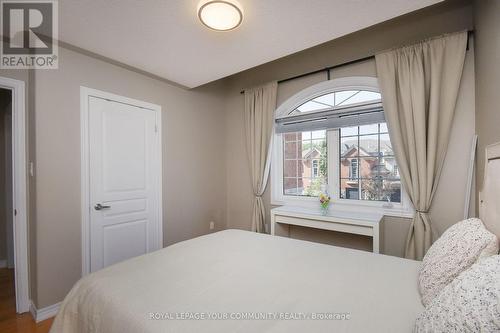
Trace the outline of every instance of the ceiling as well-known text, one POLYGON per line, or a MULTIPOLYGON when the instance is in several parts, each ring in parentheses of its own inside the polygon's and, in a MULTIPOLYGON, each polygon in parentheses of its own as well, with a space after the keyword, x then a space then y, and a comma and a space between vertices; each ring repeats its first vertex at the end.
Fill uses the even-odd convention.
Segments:
POLYGON ((339 37, 387 20, 442 1, 438 0, 250 0, 239 0, 244 12, 243 24, 235 30, 227 32, 217 32, 208 29, 199 22, 196 11, 199 0, 59 0, 59 40, 148 72, 190 88, 196 87, 339 37))

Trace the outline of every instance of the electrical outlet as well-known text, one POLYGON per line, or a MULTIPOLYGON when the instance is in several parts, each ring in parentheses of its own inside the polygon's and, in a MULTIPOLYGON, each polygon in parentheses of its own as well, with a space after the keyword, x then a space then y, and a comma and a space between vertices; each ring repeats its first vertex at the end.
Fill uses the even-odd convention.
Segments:
POLYGON ((215 228, 215 224, 212 220, 209 224, 209 229, 212 230, 215 228))

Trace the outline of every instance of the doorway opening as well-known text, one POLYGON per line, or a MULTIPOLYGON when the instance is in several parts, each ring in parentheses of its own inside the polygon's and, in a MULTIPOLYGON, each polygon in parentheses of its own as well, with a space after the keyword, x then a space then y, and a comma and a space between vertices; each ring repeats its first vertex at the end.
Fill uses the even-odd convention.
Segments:
POLYGON ((0 285, 0 302, 3 306, 7 315, 11 316, 16 314, 15 283, 14 241, 14 233, 13 229, 14 215, 13 211, 12 154, 12 90, 0 88, 0 285))
POLYGON ((29 311, 28 274, 28 241, 27 234, 28 230, 27 215, 27 171, 26 160, 25 85, 23 81, 0 77, 0 285, 0 301, 3 309, 7 309, 8 314, 24 313, 29 311))

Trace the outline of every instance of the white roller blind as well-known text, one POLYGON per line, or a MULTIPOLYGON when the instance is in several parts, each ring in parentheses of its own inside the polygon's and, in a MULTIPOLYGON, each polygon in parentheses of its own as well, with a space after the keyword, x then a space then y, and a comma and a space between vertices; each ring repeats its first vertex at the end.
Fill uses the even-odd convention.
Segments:
POLYGON ((353 105, 341 107, 335 107, 313 112, 306 112, 299 114, 290 115, 276 119, 275 124, 276 133, 281 133, 318 130, 335 129, 345 127, 365 125, 369 124, 385 122, 385 119, 382 104, 380 101, 370 103, 353 105))

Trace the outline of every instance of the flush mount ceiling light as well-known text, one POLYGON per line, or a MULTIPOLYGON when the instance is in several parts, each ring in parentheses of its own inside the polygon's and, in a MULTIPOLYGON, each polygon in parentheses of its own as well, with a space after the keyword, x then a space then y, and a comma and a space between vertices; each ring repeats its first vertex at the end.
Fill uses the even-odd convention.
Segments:
POLYGON ((203 24, 211 29, 219 31, 225 31, 232 30, 239 26, 243 19, 243 13, 240 5, 236 1, 220 0, 216 0, 212 1, 202 1, 199 6, 198 11, 198 17, 203 24))

